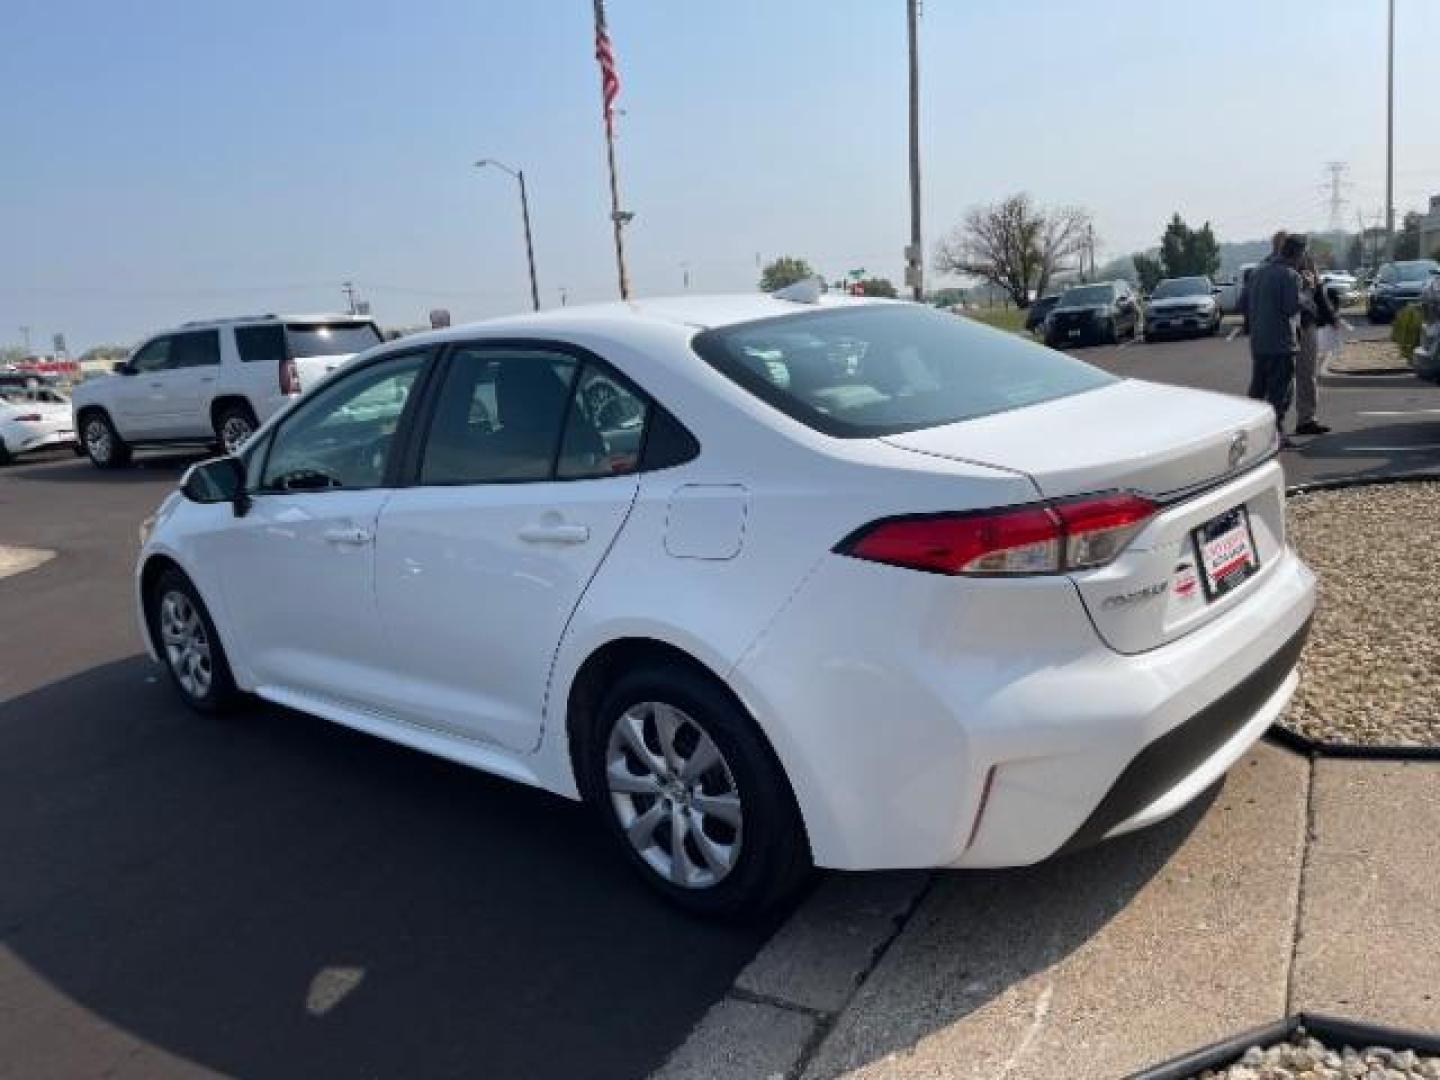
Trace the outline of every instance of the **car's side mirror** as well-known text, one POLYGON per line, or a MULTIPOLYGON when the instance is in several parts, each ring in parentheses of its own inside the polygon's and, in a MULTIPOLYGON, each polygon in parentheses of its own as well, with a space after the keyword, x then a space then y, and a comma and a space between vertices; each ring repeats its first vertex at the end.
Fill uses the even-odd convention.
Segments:
POLYGON ((1212 295, 1220 295, 1223 291, 1223 287, 1218 285, 1212 285, 1211 292, 1212 295))
POLYGON ((131 375, 135 373, 128 360, 114 362, 112 369, 113 373, 120 375, 131 375))
POLYGON ((222 457, 208 460, 192 466, 186 473, 181 482, 181 491, 185 498, 198 504, 212 504, 228 502, 234 505, 236 516, 243 516, 249 506, 249 498, 245 491, 245 467, 243 461, 236 457, 222 457))

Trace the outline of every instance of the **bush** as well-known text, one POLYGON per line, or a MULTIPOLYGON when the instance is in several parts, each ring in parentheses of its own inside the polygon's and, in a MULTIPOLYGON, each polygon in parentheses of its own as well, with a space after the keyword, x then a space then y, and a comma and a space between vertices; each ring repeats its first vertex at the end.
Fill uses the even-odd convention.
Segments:
POLYGON ((1408 361, 1421 340, 1423 323, 1423 318, 1419 305, 1410 304, 1397 313, 1392 326, 1391 339, 1398 346, 1403 357, 1408 361))

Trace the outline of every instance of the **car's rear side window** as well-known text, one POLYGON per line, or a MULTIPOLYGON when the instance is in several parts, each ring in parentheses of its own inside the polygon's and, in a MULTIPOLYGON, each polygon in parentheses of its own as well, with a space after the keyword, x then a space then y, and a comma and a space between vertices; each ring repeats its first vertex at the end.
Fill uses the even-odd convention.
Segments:
POLYGON ((243 363, 266 363, 272 366, 277 366, 286 359, 286 348, 285 331, 280 324, 263 324, 257 325, 236 327, 234 331, 238 353, 243 363))
POLYGON ((847 438, 870 437, 942 425, 1039 403, 1108 385, 1116 379, 1102 371, 1068 356, 964 318, 915 304, 879 304, 799 314, 705 331, 692 344, 702 358, 744 388, 786 414, 826 434, 847 438))
POLYGON ((172 345, 171 366, 177 368, 201 367, 220 364, 220 346, 218 329, 180 333, 173 336, 172 345))

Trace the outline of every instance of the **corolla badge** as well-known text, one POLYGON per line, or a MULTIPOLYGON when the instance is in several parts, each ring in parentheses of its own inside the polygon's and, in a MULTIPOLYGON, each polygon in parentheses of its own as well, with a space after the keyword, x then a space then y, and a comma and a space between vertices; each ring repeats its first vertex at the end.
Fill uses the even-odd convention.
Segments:
POLYGON ((1248 435, 1243 431, 1239 431, 1232 437, 1228 451, 1228 467, 1233 470, 1243 461, 1248 452, 1248 435))

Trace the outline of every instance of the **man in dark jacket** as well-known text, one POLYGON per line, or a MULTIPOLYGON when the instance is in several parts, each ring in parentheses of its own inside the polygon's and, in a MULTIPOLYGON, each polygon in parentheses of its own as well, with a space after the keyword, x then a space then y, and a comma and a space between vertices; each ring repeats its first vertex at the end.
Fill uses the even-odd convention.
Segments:
POLYGON ((1308 239, 1302 235, 1288 235, 1282 244, 1278 258, 1268 259, 1253 271, 1248 285, 1246 298, 1252 358, 1252 374, 1249 392, 1250 398, 1269 401, 1276 414, 1277 427, 1282 433, 1282 445, 1289 445, 1283 434, 1283 423, 1293 395, 1298 324, 1302 308, 1313 307, 1313 301, 1303 289, 1298 268, 1308 246, 1308 239))

